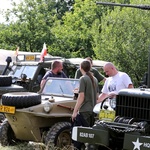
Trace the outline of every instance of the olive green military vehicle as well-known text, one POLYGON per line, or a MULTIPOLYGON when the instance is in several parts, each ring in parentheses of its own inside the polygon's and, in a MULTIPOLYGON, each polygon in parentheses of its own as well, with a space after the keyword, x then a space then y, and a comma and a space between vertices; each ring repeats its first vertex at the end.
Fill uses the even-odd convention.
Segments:
POLYGON ((38 92, 40 89, 40 83, 43 77, 47 70, 49 70, 51 66, 51 64, 54 60, 58 59, 62 61, 64 66, 64 71, 68 77, 74 77, 75 72, 78 66, 76 65, 78 64, 74 64, 68 60, 61 57, 53 56, 52 57, 51 55, 45 56, 44 61, 41 62, 40 59, 40 54, 38 53, 31 53, 27 54, 22 52, 22 53, 17 55, 16 58, 16 62, 15 60, 11 66, 10 67, 10 63, 12 63, 12 59, 11 57, 7 57, 6 61, 7 63, 2 73, 2 75, 0 75, 0 97, 4 94, 10 92, 17 92, 25 91, 34 92, 38 92))
POLYGON ((135 149, 142 150, 148 150, 150 147, 150 91, 149 89, 145 89, 141 88, 143 89, 127 89, 121 90, 117 96, 116 101, 115 113, 116 117, 113 121, 110 121, 114 115, 114 114, 107 110, 102 112, 102 115, 100 112, 101 120, 96 121, 94 126, 92 128, 84 127, 74 127, 73 129, 72 136, 73 140, 78 141, 85 143, 89 143, 89 149, 93 150, 106 149, 123 150, 121 149, 127 150, 131 150, 135 149))
POLYGON ((7 57, 6 61, 7 63, 3 71, 2 70, 2 74, 0 76, 0 99, 2 95, 3 94, 8 92, 19 91, 17 92, 21 91, 19 92, 24 91, 26 91, 26 89, 21 86, 13 84, 12 86, 12 77, 6 74, 9 73, 11 69, 10 66, 11 61, 12 63, 12 59, 11 57, 7 57))
MULTIPOLYGON (((25 53, 21 53, 16 56, 16 62, 15 60, 11 66, 10 65, 11 61, 12 63, 12 59, 11 57, 7 57, 6 61, 7 63, 5 68, 0 76, 0 99, 3 93, 4 94, 10 92, 38 92, 40 89, 40 83, 43 77, 47 70, 49 70, 51 66, 51 64, 54 60, 58 59, 62 61, 64 66, 64 71, 68 77, 73 77, 77 68, 77 66, 69 61, 61 57, 53 56, 50 55, 46 56, 45 55, 44 61, 40 62, 40 56, 42 56, 38 53, 31 53, 27 54, 25 53)), ((4 117, 3 113, 0 113, 0 123, 2 122, 5 117, 4 117)), ((1 99, 0 102, 1 104, 1 99)))
POLYGON ((76 66, 70 63, 70 65, 68 62, 67 66, 63 58, 54 56, 45 57, 44 61, 40 61, 40 55, 35 53, 30 53, 32 54, 20 54, 16 56, 16 61, 14 61, 12 66, 10 67, 9 65, 11 61, 9 57, 6 59, 7 63, 7 65, 5 69, 2 74, 2 76, 5 75, 10 76, 7 78, 13 78, 12 79, 12 81, 8 82, 7 83, 7 85, 5 85, 6 83, 6 82, 3 83, 5 84, 1 84, 0 89, 0 95, 5 94, 3 93, 14 91, 14 90, 19 91, 19 90, 10 87, 8 88, 5 86, 17 85, 23 87, 23 89, 24 91, 37 92, 40 90, 40 83, 42 78, 46 72, 46 71, 50 69, 51 65, 52 62, 57 59, 62 60, 64 63, 64 70, 67 75, 69 75, 70 72, 68 71, 76 70, 76 66), (10 89, 10 91, 6 90, 5 92, 4 88, 9 89, 10 89))
MULTIPOLYGON (((72 136, 72 140, 81 142, 85 144, 87 149, 90 150, 150 150, 150 55, 149 57, 149 66, 148 73, 145 74, 144 79, 141 83, 143 85, 139 88, 131 89, 124 89, 119 92, 116 98, 116 100, 112 99, 106 99, 99 105, 95 106, 94 112, 99 114, 99 118, 95 123, 93 127, 83 127, 79 126, 73 127, 72 136)), ((102 2, 97 2, 97 4, 105 5, 118 6, 138 8, 146 10, 150 10, 150 6, 145 6, 141 5, 139 6, 123 4, 108 3, 102 2)))
MULTIPOLYGON (((61 57, 48 55, 49 56, 45 56, 44 61, 40 62, 40 56, 42 56, 38 53, 27 53, 27 54, 22 52, 16 56, 16 61, 14 61, 12 66, 9 65, 12 61, 11 56, 6 59, 7 64, 5 68, 0 76, 0 96, 1 98, 2 94, 13 92, 38 92, 40 89, 40 83, 43 77, 47 70, 49 70, 53 61, 57 59, 61 60, 63 63, 63 70, 68 77, 70 78, 74 78, 75 73, 80 64, 83 60, 83 58, 70 58, 66 59, 61 57)), ((93 60, 93 67, 97 68, 101 72, 103 67, 106 62, 98 60, 93 60)), ((0 113, 0 123, 3 121, 4 117, 3 113, 0 113)))
MULTIPOLYGON (((38 75, 40 74, 40 69, 48 68, 53 60, 42 62, 28 62, 24 61, 19 64, 18 60, 16 65, 13 66, 9 74, 12 77, 13 85, 17 83, 28 90, 24 92, 13 92, 3 93, 1 99, 0 112, 5 114, 6 119, 1 123, 0 132, 0 141, 3 146, 15 144, 19 141, 27 141, 42 142, 46 144, 46 145, 50 142, 59 147, 63 147, 71 144, 71 133, 70 131, 71 127, 70 120, 72 113, 74 107, 76 102, 76 98, 78 94, 73 92, 73 90, 79 87, 79 79, 73 79, 71 75, 74 77, 75 72, 79 65, 83 59, 77 58, 64 59, 60 58, 63 62, 64 67, 66 69, 65 73, 71 78, 48 78, 44 86, 38 92, 34 92, 39 84, 33 83, 30 91, 27 85, 31 85, 31 80, 37 81, 37 75, 35 78, 35 74, 38 75)), ((98 69, 101 70, 106 62, 102 61, 94 60, 93 62, 93 66, 98 69)), ((21 58, 27 57, 32 60, 31 56, 24 56, 21 58)))
MULTIPOLYGON (((40 56, 38 53, 24 54, 23 53, 16 56, 16 61, 14 61, 12 66, 9 66, 10 62, 12 61, 10 56, 6 60, 7 64, 5 69, 0 77, 0 96, 5 93, 17 91, 23 91, 38 92, 40 89, 40 83, 42 78, 46 72, 46 71, 50 69, 51 65, 52 62, 57 59, 61 60, 63 63, 63 70, 68 77, 70 78, 74 78, 75 73, 80 64, 83 60, 83 58, 70 58, 66 59, 61 57, 56 56, 52 56, 50 55, 44 58, 44 61, 40 62, 40 56), (5 78, 4 76, 5 74, 5 78)), ((98 60, 93 60, 93 67, 97 68, 101 72, 104 65, 107 62, 98 60)))
POLYGON ((63 78, 48 78, 45 84, 42 89, 38 93, 30 92, 15 92, 7 93, 2 95, 2 105, 0 105, 0 112, 5 114, 6 118, 1 125, 0 130, 0 142, 2 146, 5 146, 15 144, 19 141, 28 141, 41 142, 46 144, 53 143, 55 146, 62 147, 71 145, 71 131, 70 133, 71 125, 70 120, 76 101, 76 97, 73 90, 79 87, 79 79, 63 78))
POLYGON ((6 61, 7 63, 2 73, 2 75, 0 75, 0 97, 5 93, 19 91, 17 92, 30 91, 35 92, 39 91, 40 87, 40 76, 42 79, 42 76, 46 70, 47 69, 50 67, 52 60, 57 59, 61 59, 57 57, 53 57, 49 58, 49 61, 39 62, 40 55, 35 53, 32 54, 21 54, 17 56, 16 57, 16 61, 13 62, 13 65, 10 66, 10 63, 12 63, 12 59, 11 57, 7 57, 6 61))

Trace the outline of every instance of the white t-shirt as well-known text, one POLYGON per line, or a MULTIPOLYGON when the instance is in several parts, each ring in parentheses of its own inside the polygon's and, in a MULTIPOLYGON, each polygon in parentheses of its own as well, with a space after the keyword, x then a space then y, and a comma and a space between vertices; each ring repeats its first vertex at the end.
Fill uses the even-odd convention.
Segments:
POLYGON ((130 78, 126 73, 122 72, 119 71, 115 76, 109 77, 107 78, 104 85, 102 89, 102 92, 106 94, 115 93, 113 94, 118 94, 118 93, 121 89, 128 88, 128 85, 131 84, 132 84, 132 82, 130 78))

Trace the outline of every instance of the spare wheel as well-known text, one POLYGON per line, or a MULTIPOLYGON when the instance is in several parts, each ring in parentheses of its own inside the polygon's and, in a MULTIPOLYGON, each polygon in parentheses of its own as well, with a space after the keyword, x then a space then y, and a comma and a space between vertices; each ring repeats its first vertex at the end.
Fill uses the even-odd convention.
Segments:
POLYGON ((17 108, 26 108, 32 106, 37 105, 41 103, 41 95, 37 93, 29 92, 10 92, 12 93, 7 93, 2 95, 2 103, 3 105, 14 106, 17 108))

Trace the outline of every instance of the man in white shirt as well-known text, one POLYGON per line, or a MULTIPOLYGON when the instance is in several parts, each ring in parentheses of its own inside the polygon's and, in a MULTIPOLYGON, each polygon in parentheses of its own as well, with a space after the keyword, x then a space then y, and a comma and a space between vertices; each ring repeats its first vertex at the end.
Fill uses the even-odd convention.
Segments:
POLYGON ((113 63, 109 62, 107 63, 106 63, 104 67, 104 71, 107 76, 109 76, 106 80, 102 89, 102 93, 100 94, 98 99, 97 102, 97 103, 102 102, 105 98, 109 97, 113 97, 116 96, 121 89, 130 88, 134 88, 133 85, 133 84, 129 76, 129 75, 124 72, 121 72, 117 70, 113 63))

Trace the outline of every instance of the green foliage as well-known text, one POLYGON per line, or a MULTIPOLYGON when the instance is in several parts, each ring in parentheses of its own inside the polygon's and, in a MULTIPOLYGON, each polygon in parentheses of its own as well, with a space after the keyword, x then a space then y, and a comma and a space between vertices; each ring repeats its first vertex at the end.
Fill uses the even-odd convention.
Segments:
MULTIPOLYGON (((19 46, 21 50, 26 51, 41 51, 43 43, 45 42, 47 44, 51 44, 53 40, 53 36, 50 31, 51 28, 55 19, 55 16, 56 12, 54 9, 55 2, 52 0, 49 1, 45 0, 24 0, 23 2, 18 5, 17 7, 15 3, 14 2, 14 7, 12 11, 8 11, 6 15, 7 20, 9 23, 6 27, 2 34, 0 33, 3 38, 3 41, 6 42, 9 47, 6 48, 8 49, 14 49, 14 47, 19 46), (11 21, 11 17, 7 16, 12 16, 15 15, 16 20, 15 22, 11 21), (6 33, 8 34, 3 34, 6 33)), ((3 45, 0 45, 1 48, 2 46, 3 45)), ((3 48, 7 49, 5 48, 7 47, 3 47, 3 48)))
MULTIPOLYGON (((97 21, 94 22, 101 28, 101 32, 97 32, 99 31, 98 27, 96 31, 96 26, 93 27, 94 37, 94 50, 98 58, 101 59, 113 62, 118 66, 119 70, 121 70, 127 72, 131 77, 136 87, 138 84, 138 82, 141 78, 143 74, 147 71, 148 61, 148 57, 150 41, 150 27, 149 29, 150 23, 148 16, 150 15, 150 11, 142 11, 138 9, 128 8, 123 8, 115 7, 113 11, 107 11, 107 14, 103 14, 102 18, 101 19, 101 24, 97 21)), ((136 0, 132 2, 136 4, 136 0)))
POLYGON ((63 23, 60 21, 55 22, 55 24, 52 30, 51 30, 54 35, 55 33, 55 40, 53 44, 53 45, 50 46, 54 49, 57 49, 57 51, 63 51, 64 53, 67 51, 71 52, 71 55, 68 57, 79 57, 94 56, 94 54, 91 42, 93 41, 93 39, 91 35, 91 28, 93 20, 95 20, 96 16, 94 12, 96 8, 96 5, 94 1, 86 0, 84 1, 76 0, 74 5, 74 9, 73 13, 71 12, 67 12, 63 18, 63 23), (58 46, 59 44, 59 48, 58 46))
POLYGON ((56 15, 59 20, 61 20, 65 13, 65 12, 74 10, 72 8, 73 3, 74 5, 74 0, 66 0, 68 1, 62 0, 57 0, 56 3, 55 7, 57 12, 57 14, 56 15))
MULTIPOLYGON (((96 5, 95 0, 70 0, 66 1, 62 0, 54 1, 56 0, 23 0, 20 5, 13 4, 15 9, 7 11, 6 16, 7 24, 0 24, 0 48, 14 50, 18 45, 22 51, 41 51, 44 41, 48 47, 48 51, 51 55, 55 55, 65 57, 79 57, 84 58, 88 56, 97 59, 113 62, 119 69, 119 70, 127 72, 131 77, 136 87, 139 81, 148 69, 148 58, 150 47, 150 18, 149 20, 150 11, 132 8, 96 5), (16 20, 10 21, 15 15, 16 20)), ((114 0, 113 2, 119 3, 134 4, 140 5, 143 4, 150 4, 149 0, 138 1, 136 0, 114 0)), ((110 0, 102 0, 100 1, 110 2, 110 0)))

